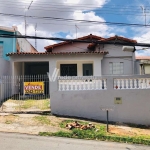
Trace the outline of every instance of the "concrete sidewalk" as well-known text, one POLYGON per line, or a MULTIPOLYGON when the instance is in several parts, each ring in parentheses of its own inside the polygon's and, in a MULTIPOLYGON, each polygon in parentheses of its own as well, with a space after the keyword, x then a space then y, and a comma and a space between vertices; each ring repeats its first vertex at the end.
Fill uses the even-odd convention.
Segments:
POLYGON ((22 134, 4 133, 0 133, 0 149, 3 150, 61 150, 59 149, 64 150, 99 150, 149 150, 150 148, 150 147, 147 146, 137 145, 126 144, 111 142, 94 141, 88 140, 70 139, 66 138, 50 137, 44 137, 29 135, 22 134))

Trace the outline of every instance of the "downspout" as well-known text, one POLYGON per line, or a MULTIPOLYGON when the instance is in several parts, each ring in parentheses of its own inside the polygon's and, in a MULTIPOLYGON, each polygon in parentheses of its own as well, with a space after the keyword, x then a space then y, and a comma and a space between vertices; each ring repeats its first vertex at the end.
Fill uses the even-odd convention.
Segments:
POLYGON ((135 46, 132 54, 132 73, 134 76, 135 72, 135 49, 136 51, 135 46))

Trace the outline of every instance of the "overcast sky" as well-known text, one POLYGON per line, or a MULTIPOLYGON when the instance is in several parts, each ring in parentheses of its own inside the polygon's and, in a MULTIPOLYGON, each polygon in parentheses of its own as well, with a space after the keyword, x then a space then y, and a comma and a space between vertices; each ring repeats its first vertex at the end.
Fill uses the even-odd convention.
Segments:
MULTIPOLYGON (((33 0, 32 4, 31 4, 32 0, 15 0, 15 4, 13 0, 0 0, 0 21, 1 19, 0 26, 5 26, 9 27, 13 26, 17 26, 19 31, 23 34, 25 34, 25 17, 19 17, 7 15, 5 14, 14 14, 18 15, 35 16, 42 18, 36 18, 26 17, 27 23, 27 35, 35 35, 35 26, 37 23, 37 36, 52 37, 74 38, 87 35, 91 33, 92 34, 104 37, 108 37, 116 35, 123 36, 129 38, 135 39, 140 42, 150 43, 150 28, 143 27, 121 26, 115 26, 109 25, 105 23, 104 24, 86 23, 81 22, 77 21, 61 21, 55 20, 52 18, 60 18, 80 20, 86 20, 104 22, 119 22, 137 24, 145 24, 145 17, 146 19, 146 25, 150 24, 150 1, 148 0, 95 0, 58 0, 60 1, 52 0, 33 0), (77 30, 77 35, 75 25, 79 28, 77 30), (43 17, 53 17, 48 19, 43 17), (29 10, 27 10, 30 4, 29 10), (145 12, 146 18, 144 15, 145 12)), ((45 51, 44 47, 57 42, 55 41, 39 40, 37 41, 38 45, 37 50, 40 51, 45 51)), ((143 51, 138 51, 137 55, 150 55, 150 50, 145 50, 143 51)), ((30 40, 33 46, 35 46, 35 40, 30 40)))

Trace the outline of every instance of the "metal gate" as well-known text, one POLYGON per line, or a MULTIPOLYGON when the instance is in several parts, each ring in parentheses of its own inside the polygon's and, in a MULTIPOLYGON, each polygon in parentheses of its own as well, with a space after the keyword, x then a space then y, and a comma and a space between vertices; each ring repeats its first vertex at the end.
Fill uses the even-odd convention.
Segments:
POLYGON ((0 112, 39 112, 50 111, 50 103, 49 84, 49 79, 47 75, 33 75, 29 76, 1 76, 0 79, 0 112))

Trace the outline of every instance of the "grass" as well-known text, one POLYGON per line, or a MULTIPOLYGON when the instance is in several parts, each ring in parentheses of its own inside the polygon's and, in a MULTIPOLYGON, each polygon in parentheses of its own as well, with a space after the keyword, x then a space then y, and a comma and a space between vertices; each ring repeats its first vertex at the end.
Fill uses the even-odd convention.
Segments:
POLYGON ((6 120, 5 123, 6 124, 12 124, 14 122, 10 120, 6 120))
POLYGON ((8 100, 7 103, 13 103, 17 104, 17 106, 13 106, 16 110, 21 109, 38 108, 36 109, 45 110, 50 109, 50 100, 49 99, 37 100, 27 99, 29 100, 8 100))
POLYGON ((35 120, 39 123, 43 125, 50 125, 51 124, 50 119, 47 118, 49 117, 43 116, 35 116, 34 119, 35 120))
POLYGON ((23 101, 23 104, 21 106, 21 108, 26 109, 33 108, 31 107, 37 108, 43 110, 51 108, 50 107, 50 100, 27 100, 23 101))
MULTIPOLYGON (((150 136, 135 136, 131 137, 127 136, 119 136, 115 134, 107 133, 106 130, 106 126, 104 125, 96 125, 96 129, 87 130, 73 129, 69 132, 61 131, 55 133, 45 132, 40 132, 39 135, 42 136, 52 136, 65 137, 70 138, 87 139, 94 140, 111 141, 117 142, 128 143, 139 144, 150 145, 150 136)), ((65 128, 66 124, 70 122, 74 122, 71 120, 65 120, 60 123, 60 127, 63 128, 65 128)), ((88 124, 88 122, 84 122, 80 121, 81 124, 88 124)))

